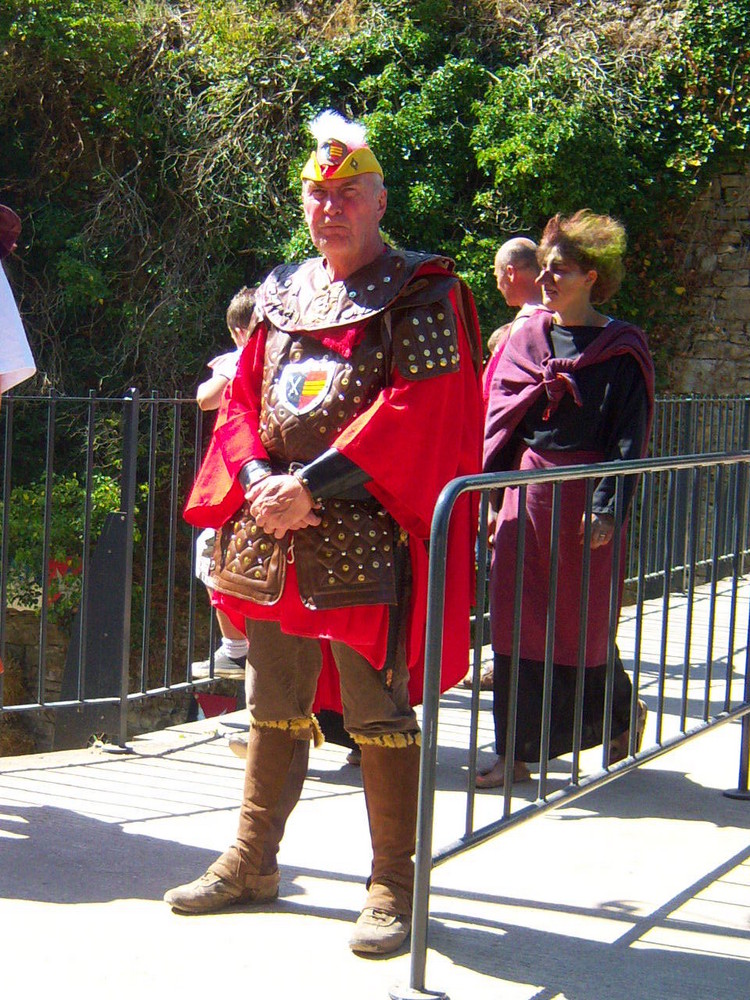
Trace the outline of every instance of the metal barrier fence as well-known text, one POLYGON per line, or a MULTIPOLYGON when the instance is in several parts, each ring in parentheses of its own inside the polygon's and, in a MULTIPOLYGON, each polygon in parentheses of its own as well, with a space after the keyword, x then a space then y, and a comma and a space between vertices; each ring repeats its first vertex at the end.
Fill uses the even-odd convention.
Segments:
MULTIPOLYGON (((442 995, 424 991, 431 868, 545 811, 564 805, 708 730, 738 719, 742 720, 738 788, 731 795, 749 799, 750 720, 750 620, 738 621, 744 556, 747 550, 749 451, 733 452, 476 476, 457 479, 445 488, 436 506, 431 535, 421 769, 409 988, 391 990, 392 1000, 442 995), (452 843, 433 849, 433 824, 437 752, 439 683, 446 576, 447 537, 450 515, 459 497, 471 492, 481 493, 478 580, 478 611, 486 607, 488 495, 500 487, 520 490, 516 567, 506 567, 514 583, 513 640, 510 668, 506 746, 515 746, 522 596, 526 491, 539 483, 552 484, 550 572, 540 745, 536 799, 512 808, 513 752, 506 755, 501 818, 475 827, 475 794, 480 668, 485 629, 475 629, 471 738, 464 832, 452 843), (564 756, 567 784, 553 789, 550 782, 550 733, 555 614, 559 588, 571 584, 557 579, 556 555, 561 527, 561 492, 573 479, 586 481, 587 511, 590 516, 594 483, 604 475, 618 477, 609 607, 609 632, 601 748, 582 752, 584 647, 579 650, 571 756, 564 756), (619 595, 619 553, 623 535, 622 500, 625 477, 639 474, 638 499, 630 520, 639 540, 634 605, 628 609, 634 637, 629 664, 632 684, 627 758, 610 766, 607 751, 611 736, 619 595), (664 540, 660 599, 649 603, 661 608, 656 621, 643 619, 650 584, 647 555, 654 527, 652 497, 661 495, 668 499, 658 506, 664 540), (650 706, 657 718, 654 743, 637 749, 634 721, 644 678, 657 693, 650 706), (699 538, 714 540, 707 585, 698 584, 699 538), (685 571, 685 591, 670 592, 676 561, 685 571), (669 624, 680 629, 678 656, 668 656, 669 624), (683 522, 676 501, 679 483, 684 483, 688 499, 683 522), (719 651, 716 641, 718 616, 726 626, 727 646, 719 651), (704 615, 700 631, 707 645, 699 650, 695 625, 699 609, 704 615), (731 547, 719 550, 717 541, 730 534, 731 547), (730 567, 719 592, 721 562, 730 567), (711 496, 709 505, 696 502, 703 495, 711 496), (650 636, 649 653, 643 642, 650 636)), ((579 630, 586 635, 591 557, 589 526, 583 536, 579 630)), ((562 778, 558 766, 553 778, 562 778)))
POLYGON ((207 656, 214 647, 215 618, 195 576, 194 531, 182 519, 181 510, 201 459, 208 430, 193 400, 141 396, 133 389, 125 398, 26 397, 7 393, 0 412, 3 452, 0 535, 0 658, 7 658, 9 614, 26 609, 39 617, 36 665, 23 697, 10 704, 3 697, 3 677, 0 673, 0 712, 64 711, 93 707, 89 732, 105 732, 123 745, 127 738, 127 708, 135 700, 209 684, 212 680, 191 678, 194 655, 207 656), (45 671, 51 625, 58 625, 71 637, 63 677, 45 671))
MULTIPOLYGON (((636 526, 629 536, 625 580, 634 583, 640 571, 659 588, 667 549, 672 546, 672 572, 678 586, 687 587, 689 570, 706 579, 723 566, 713 562, 716 552, 723 558, 732 552, 732 518, 727 518, 714 526, 709 515, 714 504, 722 511, 733 508, 722 495, 717 495, 717 484, 713 475, 707 475, 697 495, 691 493, 688 473, 674 477, 670 496, 663 476, 649 493, 638 495, 635 499, 632 523, 636 526), (694 542, 693 567, 688 569, 689 557, 686 526, 690 504, 699 504, 705 511, 694 542), (639 525, 645 516, 648 536, 645 546, 641 546, 639 525), (667 536, 666 523, 671 525, 672 537, 667 536), (710 523, 716 529, 709 534, 706 529, 710 523)), ((750 397, 688 397, 666 396, 657 399, 649 452, 651 457, 715 454, 749 450, 750 446, 750 397)), ((742 546, 747 549, 747 538, 742 546)))
MULTIPOLYGON (((125 398, 31 396, 5 394, 0 416, 3 455, 0 534, 0 658, 6 657, 8 614, 25 607, 38 615, 38 641, 31 676, 22 695, 4 699, 0 673, 0 713, 42 711, 81 717, 83 706, 100 706, 80 726, 127 741, 127 703, 211 682, 192 678, 191 662, 211 656, 215 645, 215 619, 195 575, 194 531, 183 522, 181 511, 211 429, 193 400, 142 396, 133 389, 125 398), (50 625, 57 623, 71 637, 63 678, 47 670, 50 625)), ((660 588, 668 560, 671 585, 682 588, 730 571, 735 519, 725 513, 736 509, 736 483, 710 470, 695 487, 684 470, 668 480, 658 477, 635 497, 625 575, 628 599, 632 599, 641 574, 647 593, 660 588), (688 515, 697 505, 704 513, 691 534, 688 530, 688 515)), ((654 455, 742 451, 750 446, 750 397, 704 397, 662 397, 657 400, 651 450, 654 455)), ((744 524, 740 547, 743 559, 750 546, 750 525, 744 524)))

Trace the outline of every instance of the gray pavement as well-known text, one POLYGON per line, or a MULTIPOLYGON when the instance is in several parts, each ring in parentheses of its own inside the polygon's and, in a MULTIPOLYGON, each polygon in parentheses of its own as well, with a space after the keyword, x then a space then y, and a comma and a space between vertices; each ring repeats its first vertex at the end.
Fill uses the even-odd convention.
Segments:
MULTIPOLYGON (((243 769, 211 719, 133 741, 134 754, 120 757, 95 749, 1 760, 0 765, 0 914, 3 994, 33 986, 39 997, 63 986, 81 996, 204 996, 227 991, 282 997, 385 1000, 392 984, 409 982, 408 953, 383 960, 364 960, 349 953, 345 941, 362 902, 369 858, 367 829, 359 772, 344 763, 345 751, 328 745, 314 752, 303 798, 291 819, 281 854, 283 874, 279 902, 256 911, 249 907, 205 917, 177 917, 160 901, 164 889, 195 876, 233 839, 243 769)), ((459 1000, 735 1000, 750 996, 750 803, 724 797, 720 790, 737 786, 739 727, 735 722, 691 742, 567 807, 539 818, 445 864, 433 873, 432 916, 426 985, 459 1000)), ((447 843, 460 833, 463 820, 462 763, 455 748, 459 720, 468 715, 468 692, 450 692, 436 816, 438 843, 447 843)), ((500 806, 497 792, 479 795, 480 814, 490 818, 500 806)))
MULTIPOLYGON (((227 725, 243 720, 239 717, 180 726, 136 739, 128 756, 99 749, 0 759, 0 988, 4 996, 73 994, 82 997, 201 997, 226 994, 319 1000, 387 1000, 390 986, 409 983, 409 952, 379 960, 358 959, 346 947, 350 928, 362 904, 369 861, 369 840, 359 771, 345 764, 346 751, 330 744, 312 752, 309 776, 282 846, 280 899, 273 904, 200 917, 177 916, 160 900, 165 889, 197 876, 234 838, 243 766, 226 748, 227 725)), ((569 805, 514 829, 434 870, 426 986, 457 1000, 750 1000, 750 803, 721 795, 738 783, 740 725, 733 722, 691 741, 569 805)), ((441 712, 435 846, 449 844, 463 833, 470 692, 458 687, 444 695, 441 712)), ((496 791, 477 795, 477 825, 500 816, 501 799, 496 791)), ((491 695, 483 693, 480 740, 482 758, 492 752, 491 695)), ((534 784, 518 785, 514 806, 535 798, 534 784)), ((566 782, 564 762, 552 762, 552 784, 566 782)), ((647 701, 654 682, 647 663, 643 682, 647 701)), ((626 649, 629 634, 626 614, 619 642, 626 649)), ((739 620, 747 627, 746 594, 739 620)), ((654 736, 652 711, 646 742, 654 736)), ((694 683, 703 686, 698 661, 694 683)))

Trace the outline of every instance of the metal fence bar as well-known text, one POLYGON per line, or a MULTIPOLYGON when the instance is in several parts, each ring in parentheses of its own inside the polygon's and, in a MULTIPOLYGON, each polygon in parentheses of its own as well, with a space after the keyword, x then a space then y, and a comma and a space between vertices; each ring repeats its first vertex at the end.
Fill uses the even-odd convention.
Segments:
POLYGON ((520 643, 522 614, 523 568, 525 553, 527 520, 526 513, 527 488, 524 483, 519 489, 518 525, 514 587, 514 608, 510 670, 510 680, 506 729, 506 753, 504 777, 503 816, 509 815, 511 808, 511 792, 516 755, 516 727, 519 671, 520 667, 520 643))
POLYGON ((579 629, 579 644, 577 654, 577 666, 574 711, 573 734, 572 782, 577 783, 580 775, 580 759, 583 725, 584 677, 586 650, 586 639, 588 627, 588 615, 591 560, 592 514, 594 483, 590 479, 586 484, 586 491, 584 507, 583 560, 580 594, 579 629))
MULTIPOLYGON (((477 556, 475 624, 473 646, 473 665, 471 706, 472 718, 478 717, 482 650, 484 645, 485 613, 487 598, 487 578, 488 546, 479 544, 477 556)), ((466 832, 470 831, 473 826, 475 791, 475 781, 477 769, 478 737, 477 727, 472 725, 470 738, 466 816, 466 832)), ((485 494, 481 496, 479 512, 479 539, 486 537, 487 533, 489 506, 489 496, 485 494)))
POLYGON ((141 631, 141 655, 140 684, 141 690, 145 692, 148 687, 148 670, 150 659, 150 645, 153 581, 156 487, 158 448, 158 424, 159 402, 158 393, 154 392, 147 401, 149 418, 149 456, 147 476, 146 518, 144 540, 144 565, 143 569, 144 587, 144 601, 141 631))
POLYGON ((84 478, 85 487, 84 518, 81 565, 81 592, 78 637, 77 692, 80 702, 85 701, 85 682, 87 662, 87 632, 91 531, 94 453, 95 405, 95 393, 91 390, 87 407, 86 430, 86 460, 84 478))
MULTIPOLYGON (((6 614, 8 594, 9 536, 12 458, 13 444, 13 410, 14 402, 12 394, 6 394, 4 410, 5 418, 5 431, 3 447, 2 508, 2 537, 0 541, 0 664, 5 657, 6 614)), ((0 671, 0 712, 4 702, 4 674, 0 671)))
POLYGON ((41 599, 37 688, 37 697, 40 704, 45 704, 45 676, 44 666, 46 662, 47 638, 48 632, 47 628, 49 597, 49 574, 54 466, 55 438, 55 421, 57 393, 51 392, 48 413, 45 454, 45 486, 41 576, 41 599))
MULTIPOLYGON (((684 725, 676 736, 667 736, 660 730, 655 745, 635 754, 632 735, 627 759, 583 779, 571 781, 566 787, 546 796, 543 786, 549 744, 542 733, 542 755, 538 801, 502 818, 433 853, 432 846, 421 842, 423 837, 432 837, 432 824, 436 751, 437 710, 443 609, 445 597, 445 565, 450 515, 458 497, 467 492, 521 487, 540 482, 553 483, 553 507, 560 503, 557 494, 563 481, 579 478, 600 478, 604 475, 649 474, 668 473, 670 501, 666 509, 673 511, 676 475, 679 471, 694 468, 725 469, 750 462, 750 453, 743 452, 619 463, 619 467, 595 465, 531 471, 481 475, 455 480, 446 487, 438 500, 432 525, 428 598, 425 675, 424 741, 422 755, 424 770, 420 780, 417 861, 414 897, 414 915, 409 992, 391 991, 394 1000, 421 995, 424 991, 428 926, 429 889, 431 869, 426 860, 429 853, 435 865, 548 809, 570 801, 709 729, 733 719, 743 719, 750 711, 749 665, 746 661, 745 703, 701 722, 689 730, 684 725)), ((664 664, 666 653, 663 642, 659 670, 659 715, 664 714, 664 664)), ((667 592, 672 569, 672 547, 670 543, 664 554, 664 588, 667 592)), ((548 611, 548 629, 555 613, 555 569, 550 568, 551 584, 548 611)), ((743 741, 741 761, 746 761, 748 749, 743 741)), ((545 710, 543 717, 548 728, 550 718, 545 710)), ((557 530, 553 512, 552 533, 557 530)), ((673 537, 673 531, 668 530, 665 537, 673 537)), ((622 498, 622 482, 617 490, 622 498)), ((517 550, 517 575, 520 556, 517 550)))
POLYGON ((687 725, 687 717, 692 638, 693 611, 695 588, 695 555, 698 520, 698 500, 702 470, 693 468, 692 473, 693 484, 688 535, 688 553, 687 560, 688 578, 686 620, 686 624, 683 661, 684 665, 680 712, 680 728, 684 732, 687 725))
POLYGON ((174 585, 177 543, 180 439, 180 432, 182 413, 182 404, 178 402, 173 409, 172 462, 170 490, 168 559, 167 568, 167 589, 166 593, 167 603, 165 627, 166 640, 165 645, 164 671, 163 675, 165 688, 170 686, 173 648, 174 643, 175 591, 174 585))
POLYGON ((124 402, 123 417, 123 452, 121 486, 121 507, 125 523, 124 558, 124 595, 122 611, 122 643, 119 747, 125 748, 127 741, 127 715, 129 683, 133 549, 137 469, 139 406, 139 394, 137 389, 131 389, 124 402))
POLYGON ((544 798, 547 793, 547 787, 550 745, 550 726, 552 703, 552 689, 558 578, 561 501, 561 485, 554 482, 553 487, 550 538, 550 568, 545 645, 544 674, 542 704, 542 734, 540 752, 540 776, 538 786, 539 797, 544 798))

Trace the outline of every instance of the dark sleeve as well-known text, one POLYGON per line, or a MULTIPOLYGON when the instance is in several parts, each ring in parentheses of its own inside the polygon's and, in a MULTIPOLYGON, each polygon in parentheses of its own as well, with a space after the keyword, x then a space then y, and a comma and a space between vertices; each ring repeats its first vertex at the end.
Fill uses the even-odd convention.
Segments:
POLYGON ((350 459, 332 447, 314 460, 300 469, 297 474, 309 490, 314 500, 318 501, 332 497, 347 499, 369 499, 372 495, 363 488, 365 483, 369 482, 371 477, 350 459))
MULTIPOLYGON (((625 355, 620 361, 608 404, 609 431, 605 445, 605 461, 628 460, 641 458, 645 452, 648 411, 648 401, 646 384, 638 362, 630 355, 625 355)), ((617 477, 604 477, 598 485, 593 496, 593 512, 614 516, 617 477)), ((623 486, 624 512, 629 508, 637 481, 637 476, 629 476, 624 479, 623 486)))

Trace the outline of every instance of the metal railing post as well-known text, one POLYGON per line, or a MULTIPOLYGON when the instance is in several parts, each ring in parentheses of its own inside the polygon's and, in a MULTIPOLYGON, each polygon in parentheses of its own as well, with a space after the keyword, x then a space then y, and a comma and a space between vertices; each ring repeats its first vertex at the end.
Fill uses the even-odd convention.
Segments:
MULTIPOLYGON (((737 789, 725 790, 723 794, 727 797, 735 799, 750 800, 749 780, 750 764, 750 714, 745 714, 741 720, 741 730, 740 753, 738 784, 737 789)), ((746 645, 744 688, 744 694, 743 699, 746 704, 750 702, 750 615, 749 615, 746 645)))
POLYGON ((122 632, 119 745, 121 749, 126 749, 129 682, 131 616, 133 572, 133 545, 136 490, 137 456, 139 412, 139 391, 132 387, 124 398, 123 421, 123 455, 121 481, 121 510, 125 525, 124 554, 124 595, 122 611, 122 632))
POLYGON ((417 822, 409 988, 395 987, 389 991, 390 1000, 414 1000, 425 997, 447 1000, 447 995, 424 990, 431 872, 435 780, 437 760, 437 738, 443 632, 448 532, 449 518, 461 489, 461 481, 453 481, 444 488, 438 499, 433 517, 429 553, 428 598, 425 638, 425 660, 421 751, 417 822))
MULTIPOLYGON (((6 621, 8 570, 9 560, 8 556, 12 460, 13 396, 8 394, 4 405, 5 419, 5 433, 3 447, 2 496, 2 534, 0 538, 0 666, 5 655, 6 631, 6 621)), ((0 713, 2 713, 4 694, 2 669, 0 669, 0 713)))

